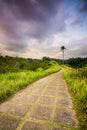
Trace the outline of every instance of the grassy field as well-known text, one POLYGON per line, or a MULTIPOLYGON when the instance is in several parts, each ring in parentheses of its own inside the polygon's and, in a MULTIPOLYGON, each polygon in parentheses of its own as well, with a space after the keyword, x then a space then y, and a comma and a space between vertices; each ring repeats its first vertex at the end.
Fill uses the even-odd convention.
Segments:
POLYGON ((17 92, 19 90, 25 87, 35 81, 41 78, 42 77, 43 77, 50 74, 54 72, 56 72, 60 70, 60 66, 58 64, 54 63, 49 63, 51 64, 49 68, 44 70, 45 69, 39 68, 38 67, 36 71, 24 70, 23 70, 19 72, 11 72, 0 74, 0 102, 4 101, 6 99, 10 96, 17 92))
POLYGON ((64 76, 68 84, 68 88, 70 92, 72 97, 73 97, 73 100, 74 106, 77 112, 77 116, 79 121, 80 127, 81 130, 86 130, 87 128, 87 65, 86 67, 80 68, 79 69, 67 68, 66 73, 65 71, 64 76))

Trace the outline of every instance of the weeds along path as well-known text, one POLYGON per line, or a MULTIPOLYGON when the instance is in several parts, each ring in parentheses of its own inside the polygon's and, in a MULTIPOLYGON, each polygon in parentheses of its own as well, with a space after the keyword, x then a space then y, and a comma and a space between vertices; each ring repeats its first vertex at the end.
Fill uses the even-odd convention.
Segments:
POLYGON ((73 105, 71 99, 71 98, 68 92, 66 83, 62 76, 62 74, 64 70, 59 71, 61 72, 56 73, 39 80, 32 84, 23 90, 22 90, 13 96, 12 98, 5 102, 0 105, 0 130, 74 130, 74 128, 77 128, 77 121, 75 116, 75 112, 73 109, 73 105))

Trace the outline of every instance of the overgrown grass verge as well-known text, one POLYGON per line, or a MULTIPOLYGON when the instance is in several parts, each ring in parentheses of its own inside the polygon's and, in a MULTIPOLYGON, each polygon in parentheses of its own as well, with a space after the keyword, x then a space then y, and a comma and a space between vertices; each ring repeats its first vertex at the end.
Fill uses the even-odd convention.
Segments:
POLYGON ((19 90, 25 87, 35 81, 39 79, 52 73, 56 72, 60 70, 60 66, 57 64, 52 64, 49 69, 43 70, 42 68, 38 68, 37 71, 28 71, 28 70, 20 72, 12 73, 11 72, 6 74, 0 74, 0 102, 4 101, 6 99, 10 96, 17 92, 19 90))
POLYGON ((77 112, 77 116, 79 121, 80 129, 83 130, 87 130, 87 85, 86 81, 87 77, 87 67, 82 68, 78 69, 69 68, 64 72, 64 76, 68 84, 68 88, 70 92, 72 97, 73 97, 73 100, 74 106, 77 112))

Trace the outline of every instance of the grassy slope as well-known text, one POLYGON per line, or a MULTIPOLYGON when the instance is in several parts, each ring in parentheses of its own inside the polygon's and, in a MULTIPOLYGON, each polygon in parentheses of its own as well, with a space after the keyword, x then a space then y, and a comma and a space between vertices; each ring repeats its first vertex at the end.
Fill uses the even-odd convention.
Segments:
POLYGON ((0 74, 0 102, 1 102, 6 99, 10 96, 17 92, 19 90, 25 87, 29 84, 41 78, 42 77, 43 77, 50 74, 54 72, 56 72, 60 70, 60 66, 58 64, 52 63, 50 67, 48 69, 44 70, 42 68, 38 68, 37 71, 33 71, 23 70, 20 72, 14 72, 16 73, 11 72, 3 74, 0 74))
POLYGON ((68 68, 64 74, 64 76, 69 86, 68 87, 72 97, 73 97, 73 100, 74 106, 77 112, 77 116, 79 120, 80 128, 82 130, 86 130, 87 128, 87 67, 83 67, 85 68, 77 69, 68 68))

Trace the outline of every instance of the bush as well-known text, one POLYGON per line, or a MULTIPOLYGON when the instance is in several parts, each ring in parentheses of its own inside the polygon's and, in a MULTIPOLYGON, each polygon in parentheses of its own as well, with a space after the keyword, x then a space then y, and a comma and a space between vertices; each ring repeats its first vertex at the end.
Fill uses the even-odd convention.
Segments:
POLYGON ((83 68, 76 69, 68 68, 66 72, 65 71, 64 76, 66 80, 69 85, 69 90, 73 98, 75 108, 76 108, 79 121, 80 121, 80 126, 81 130, 87 130, 85 129, 87 126, 87 82, 86 84, 85 79, 87 79, 87 67, 83 67, 83 68))
POLYGON ((0 102, 1 102, 6 99, 10 96, 17 92, 19 90, 25 87, 31 83, 41 78, 42 77, 43 77, 52 73, 56 72, 60 70, 60 66, 56 65, 58 64, 55 64, 51 65, 49 69, 44 70, 43 68, 38 68, 37 71, 30 71, 26 70, 19 72, 14 72, 16 73, 11 72, 4 74, 0 74, 0 102))

